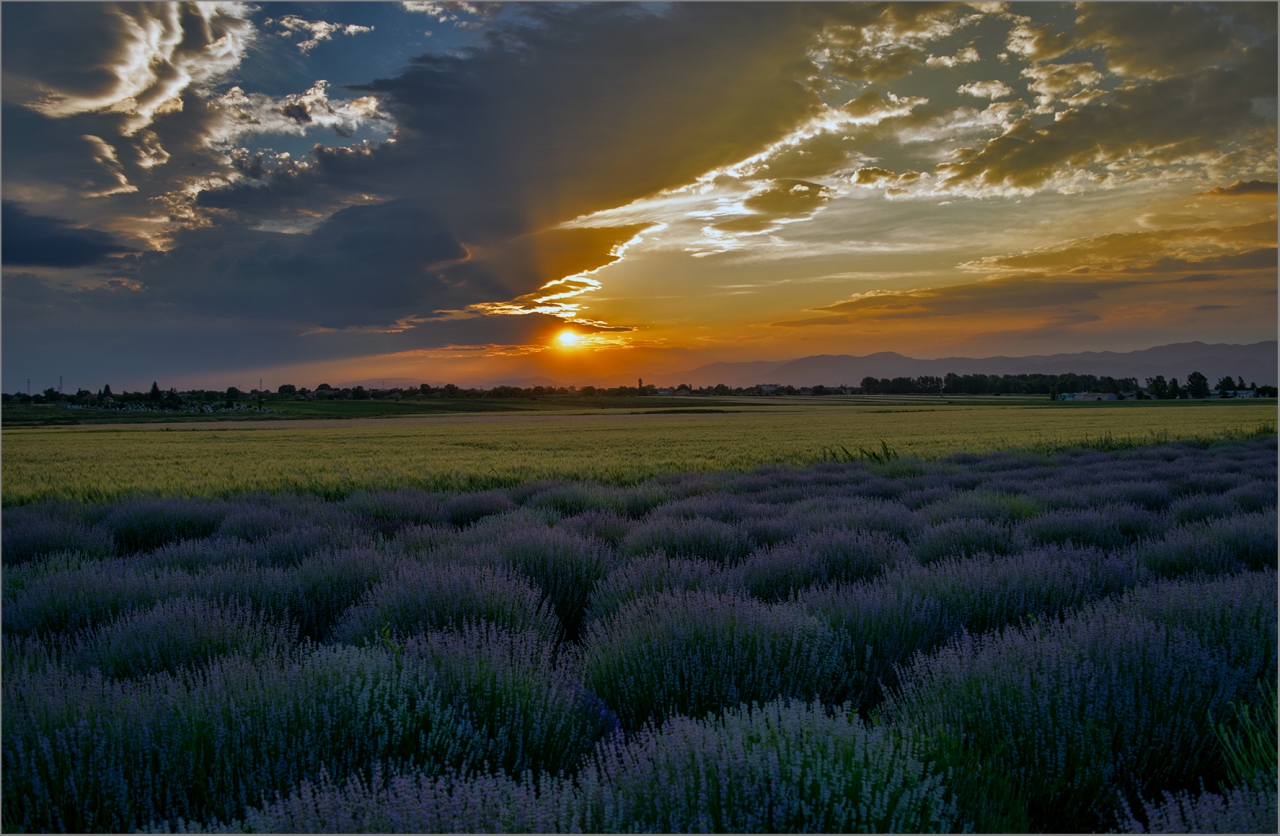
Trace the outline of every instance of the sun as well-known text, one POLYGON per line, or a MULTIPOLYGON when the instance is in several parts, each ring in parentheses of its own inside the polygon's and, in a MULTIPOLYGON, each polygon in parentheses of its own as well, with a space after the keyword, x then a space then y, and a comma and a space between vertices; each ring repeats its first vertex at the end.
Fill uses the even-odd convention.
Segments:
POLYGON ((582 336, 570 330, 564 330, 556 337, 562 347, 576 347, 579 343, 582 336))

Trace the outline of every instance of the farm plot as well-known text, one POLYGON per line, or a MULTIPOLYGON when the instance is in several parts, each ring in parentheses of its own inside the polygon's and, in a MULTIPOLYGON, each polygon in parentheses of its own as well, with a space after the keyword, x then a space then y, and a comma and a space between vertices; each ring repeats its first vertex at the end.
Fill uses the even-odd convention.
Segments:
POLYGON ((1203 443, 1178 442, 1119 450, 1022 451, 663 474, 626 485, 556 478, 479 491, 354 490, 337 500, 300 492, 196 498, 131 496, 100 504, 51 499, 7 509, 3 517, 3 824, 7 831, 241 830, 254 832, 625 831, 1080 831, 1202 828, 1267 833, 1276 831, 1277 521, 1276 440, 1274 436, 1203 443))
POLYGON ((9 430, 4 432, 3 503, 7 506, 48 498, 101 502, 138 492, 218 497, 250 491, 300 491, 337 499, 355 490, 409 487, 449 491, 503 488, 536 479, 575 479, 630 485, 662 473, 698 470, 745 470, 767 464, 807 465, 889 447, 900 454, 931 458, 962 452, 979 453, 1016 446, 1050 451, 1075 445, 1115 447, 1162 440, 1200 440, 1276 433, 1275 404, 1223 401, 1059 405, 1025 402, 1009 404, 894 405, 877 403, 801 408, 779 413, 638 414, 452 417, 330 426, 299 424, 289 428, 229 429, 215 423, 166 429, 73 429, 9 430))

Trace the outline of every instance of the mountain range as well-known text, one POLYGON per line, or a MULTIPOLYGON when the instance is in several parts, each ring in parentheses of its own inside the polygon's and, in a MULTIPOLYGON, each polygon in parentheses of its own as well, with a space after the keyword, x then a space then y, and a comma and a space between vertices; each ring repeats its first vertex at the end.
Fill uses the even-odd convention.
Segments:
POLYGON ((827 385, 858 385, 865 376, 884 378, 955 374, 1056 374, 1071 373, 1143 380, 1160 375, 1185 381, 1187 375, 1200 370, 1212 383, 1229 374, 1260 385, 1277 385, 1277 340, 1244 345, 1193 342, 1172 344, 1123 353, 1109 351, 1053 354, 1020 357, 998 356, 982 358, 956 357, 920 360, 889 351, 862 356, 844 355, 817 355, 776 362, 713 363, 682 372, 654 376, 650 382, 660 385, 688 384, 697 388, 722 383, 732 387, 746 387, 764 383, 798 386, 827 385))

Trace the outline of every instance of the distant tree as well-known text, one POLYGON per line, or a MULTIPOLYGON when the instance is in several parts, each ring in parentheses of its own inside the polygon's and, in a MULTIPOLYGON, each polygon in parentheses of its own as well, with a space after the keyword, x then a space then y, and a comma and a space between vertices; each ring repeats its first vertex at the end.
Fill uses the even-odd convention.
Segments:
POLYGON ((1234 380, 1229 376, 1221 377, 1213 388, 1219 391, 1221 397, 1223 393, 1233 391, 1237 388, 1234 380))
POLYGON ((1177 378, 1171 378, 1169 382, 1168 395, 1168 399, 1178 399, 1186 396, 1186 390, 1179 385, 1177 378))
POLYGON ((152 401, 157 402, 161 400, 163 396, 162 390, 159 389, 157 382, 153 381, 152 386, 148 394, 148 399, 152 401))
POLYGON ((1168 399, 1170 396, 1169 386, 1162 374, 1158 375, 1154 378, 1146 378, 1146 392, 1151 398, 1159 400, 1164 399, 1168 399))
POLYGON ((368 391, 362 386, 356 386, 351 391, 351 398, 354 400, 362 400, 369 399, 370 395, 368 391))
POLYGON ((596 387, 589 385, 583 387, 578 391, 582 396, 591 397, 595 397, 598 391, 596 387))
POLYGON ((103 397, 109 397, 113 395, 111 388, 109 384, 104 386, 100 394, 103 397))
POLYGON ((917 392, 925 394, 940 394, 943 386, 943 378, 935 376, 922 375, 916 378, 915 384, 915 388, 917 392))
POLYGON ((331 390, 332 388, 328 383, 322 383, 316 387, 316 392, 324 391, 326 392, 331 390))
POLYGON ((1186 390, 1189 397, 1197 399, 1201 399, 1208 398, 1210 390, 1207 378, 1197 371, 1190 374, 1187 379, 1186 390))
POLYGON ((1237 384, 1236 389, 1242 390, 1247 388, 1245 385, 1242 377, 1237 377, 1237 384))
POLYGON ((880 386, 880 382, 878 378, 871 376, 867 376, 862 379, 860 386, 864 394, 877 394, 880 386))
POLYGON ((297 393, 297 389, 296 386, 289 384, 283 384, 278 387, 277 394, 282 395, 293 395, 297 393))

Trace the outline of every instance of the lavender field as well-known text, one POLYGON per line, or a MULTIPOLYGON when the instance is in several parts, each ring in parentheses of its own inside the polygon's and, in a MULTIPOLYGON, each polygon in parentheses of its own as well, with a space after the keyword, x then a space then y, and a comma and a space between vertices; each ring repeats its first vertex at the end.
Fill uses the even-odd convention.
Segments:
POLYGON ((1277 446, 1273 436, 1205 443, 1178 442, 1118 451, 1002 452, 925 461, 904 458, 656 476, 628 487, 559 480, 454 495, 416 490, 358 491, 338 500, 281 492, 208 499, 134 496, 99 505, 49 500, 5 509, 3 517, 3 826, 5 831, 486 832, 734 831, 1276 832, 1277 446))

